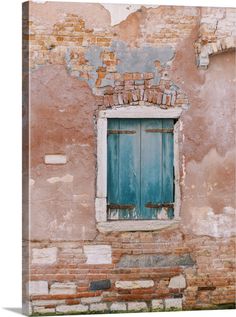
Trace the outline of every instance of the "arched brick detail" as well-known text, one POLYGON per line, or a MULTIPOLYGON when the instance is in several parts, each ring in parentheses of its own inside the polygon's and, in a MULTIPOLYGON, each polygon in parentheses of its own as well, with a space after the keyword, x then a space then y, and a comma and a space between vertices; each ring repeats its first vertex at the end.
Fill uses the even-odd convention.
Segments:
POLYGON ((209 56, 229 51, 234 49, 235 51, 236 45, 236 38, 232 36, 231 37, 227 37, 220 39, 215 42, 208 43, 204 45, 198 44, 196 44, 197 56, 197 66, 202 69, 207 69, 210 61, 209 60, 209 56))
POLYGON ((188 99, 185 93, 179 88, 173 84, 167 87, 169 88, 157 86, 152 86, 149 88, 140 88, 134 85, 134 87, 128 90, 122 88, 118 91, 113 87, 107 87, 104 91, 104 95, 99 97, 101 98, 100 102, 106 107, 110 107, 120 105, 141 105, 139 106, 148 105, 157 105, 161 108, 166 109, 170 107, 175 107, 184 106, 188 107, 189 103, 188 99))

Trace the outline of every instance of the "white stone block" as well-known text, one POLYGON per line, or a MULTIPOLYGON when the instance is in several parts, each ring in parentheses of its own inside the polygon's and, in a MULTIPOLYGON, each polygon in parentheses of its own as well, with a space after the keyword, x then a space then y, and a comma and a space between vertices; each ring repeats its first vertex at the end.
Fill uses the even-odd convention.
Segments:
POLYGON ((164 305, 163 300, 159 299, 161 300, 156 299, 154 300, 152 300, 152 309, 161 309, 159 310, 164 309, 164 305))
POLYGON ((65 164, 67 163, 67 159, 66 155, 58 154, 48 154, 44 156, 44 163, 47 164, 57 164, 55 165, 61 164, 65 164))
POLYGON ((76 287, 77 287, 75 283, 69 283, 71 282, 65 283, 57 283, 59 282, 52 284, 50 290, 50 294, 54 294, 52 295, 59 294, 76 294, 76 287))
POLYGON ((131 311, 137 311, 146 310, 147 308, 147 304, 144 302, 128 302, 128 310, 131 311))
POLYGON ((99 311, 106 311, 107 309, 107 304, 103 303, 98 303, 94 304, 91 304, 90 307, 90 311, 98 312, 99 311))
POLYGON ((105 118, 98 118, 97 125, 97 196, 98 198, 102 198, 106 197, 107 189, 107 175, 106 177, 107 169, 107 119, 105 118))
POLYGON ((46 314, 51 313, 55 313, 55 308, 52 308, 38 307, 37 306, 33 308, 34 313, 46 314))
POLYGON ((175 276, 171 278, 169 283, 168 287, 174 289, 181 289, 186 287, 186 281, 184 276, 182 275, 177 275, 179 276, 175 276))
POLYGON ((88 246, 84 246, 84 252, 87 258, 86 264, 111 264, 112 262, 111 250, 111 246, 107 245, 86 245, 88 246))
POLYGON ((96 198, 95 204, 96 216, 96 221, 98 222, 102 222, 106 221, 107 217, 106 208, 107 208, 106 203, 106 198, 96 198))
POLYGON ((88 310, 88 306, 83 305, 79 304, 80 305, 65 305, 57 306, 56 308, 56 312, 64 313, 77 312, 87 312, 88 310))
POLYGON ((65 300, 57 300, 53 299, 51 300, 33 300, 32 303, 33 306, 41 306, 56 305, 56 306, 59 305, 65 304, 65 300))
POLYGON ((111 311, 126 311, 126 304, 122 302, 115 302, 114 304, 113 302, 110 308, 111 311))
POLYGON ((117 281, 115 284, 116 288, 123 289, 132 289, 145 288, 149 288, 154 286, 154 282, 151 280, 135 280, 133 281, 117 281))
POLYGON ((46 281, 29 281, 27 284, 27 291, 29 295, 47 295, 48 293, 48 282, 46 281))
POLYGON ((56 263, 57 259, 57 249, 56 247, 53 247, 49 248, 33 248, 32 251, 32 264, 41 265, 50 265, 56 263))
POLYGON ((182 309, 182 299, 180 298, 169 298, 171 299, 166 299, 164 300, 165 304, 165 309, 182 309))
POLYGON ((101 301, 102 299, 102 297, 100 296, 96 296, 98 297, 93 297, 81 298, 81 303, 84 304, 88 304, 97 303, 101 301))

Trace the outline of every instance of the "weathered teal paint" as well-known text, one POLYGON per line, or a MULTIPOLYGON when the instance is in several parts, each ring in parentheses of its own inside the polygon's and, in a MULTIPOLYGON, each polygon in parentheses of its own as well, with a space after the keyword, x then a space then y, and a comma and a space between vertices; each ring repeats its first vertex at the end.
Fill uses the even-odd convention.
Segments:
POLYGON ((112 131, 115 133, 108 134, 108 205, 121 205, 123 208, 112 208, 109 213, 109 217, 112 218, 118 213, 118 218, 127 219, 133 219, 138 217, 139 210, 140 184, 140 159, 135 155, 140 152, 140 120, 121 119, 112 119, 108 121, 108 131, 112 131), (127 133, 119 134, 115 132, 120 131, 126 132, 131 130, 132 134, 127 133), (133 208, 124 208, 125 205, 133 205, 133 208))
MULTIPOLYGON (((107 173, 108 177, 107 179, 108 193, 108 202, 114 203, 119 201, 119 171, 120 167, 119 158, 119 135, 117 134, 113 134, 109 136, 108 141, 108 161, 107 159, 108 165, 108 169, 107 173)), ((108 129, 119 129, 120 125, 119 120, 109 120, 108 123, 108 129)))
MULTIPOLYGON (((161 210, 161 208, 151 208, 149 204, 172 203, 174 196, 174 190, 173 149, 173 133, 163 132, 162 129, 173 129, 174 123, 173 119, 108 119, 108 207, 108 219, 157 219, 157 215, 161 210)), ((168 208, 167 213, 169 219, 173 218, 174 213, 173 208, 168 208)))
POLYGON ((162 129, 162 121, 154 119, 148 119, 146 120, 142 120, 142 129, 141 142, 142 146, 141 157, 141 185, 142 189, 141 198, 141 206, 143 213, 143 218, 152 219, 156 219, 157 210, 152 208, 145 207, 146 204, 151 203, 162 203, 162 192, 161 188, 162 180, 162 133, 148 132, 146 131, 154 129, 162 129))
POLYGON ((120 121, 120 130, 127 130, 136 131, 136 134, 119 134, 119 160, 120 164, 119 177, 119 202, 124 205, 128 204, 136 206, 135 208, 129 210, 125 209, 119 213, 119 218, 128 219, 133 218, 137 218, 139 214, 140 180, 140 160, 139 156, 140 150, 140 120, 130 119, 124 119, 120 121))
MULTIPOLYGON (((168 202, 173 202, 174 200, 174 177, 173 146, 173 134, 169 133, 163 133, 162 136, 162 162, 163 160, 162 167, 162 201, 163 203, 168 202)), ((165 128, 174 128, 174 123, 172 119, 163 119, 162 122, 162 127, 165 128)), ((168 208, 168 216, 171 220, 174 216, 174 212, 173 208, 168 208)))

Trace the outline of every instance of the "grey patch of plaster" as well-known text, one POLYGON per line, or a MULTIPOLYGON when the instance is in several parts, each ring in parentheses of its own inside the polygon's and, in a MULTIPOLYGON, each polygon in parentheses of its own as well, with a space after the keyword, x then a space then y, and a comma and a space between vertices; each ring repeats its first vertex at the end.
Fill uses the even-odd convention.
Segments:
MULTIPOLYGON (((152 84, 155 85, 159 84, 160 80, 160 75, 157 68, 155 66, 155 61, 159 61, 163 66, 174 58, 174 51, 171 46, 159 47, 154 47, 147 45, 137 48, 130 48, 125 42, 121 41, 113 41, 111 47, 106 49, 95 45, 90 47, 85 54, 85 57, 89 65, 91 65, 95 68, 89 72, 89 78, 88 83, 91 88, 93 88, 95 84, 98 75, 96 70, 100 67, 105 66, 101 59, 101 55, 103 51, 110 52, 115 52, 118 62, 116 69, 117 72, 122 74, 127 73, 139 72, 140 73, 153 73, 154 77, 152 80, 152 84)), ((101 87, 110 86, 114 86, 114 80, 112 74, 108 73, 102 81, 101 87)), ((66 58, 67 66, 69 71, 72 69, 70 61, 70 50, 68 49, 66 53, 66 58)))
POLYGON ((91 88, 93 88, 95 84, 96 80, 97 73, 95 72, 97 71, 91 71, 90 74, 90 78, 88 79, 88 83, 91 88))
POLYGON ((106 86, 113 86, 114 84, 114 79, 112 75, 113 74, 107 74, 105 78, 101 80, 103 81, 102 82, 101 86, 105 87, 106 86))
POLYGON ((132 72, 141 72, 139 73, 148 72, 153 72, 155 66, 154 62, 158 60, 162 64, 164 64, 171 60, 174 56, 174 51, 171 46, 159 47, 153 47, 148 45, 138 48, 129 48, 125 42, 119 41, 113 41, 112 46, 112 51, 115 51, 119 62, 117 66, 117 71, 121 73, 132 72))
POLYGON ((97 74, 96 69, 98 69, 98 67, 102 67, 103 65, 103 63, 101 59, 101 53, 102 53, 104 49, 100 47, 95 45, 96 46, 91 46, 85 54, 85 57, 89 64, 94 66, 94 70, 92 71, 90 71, 90 77, 88 81, 88 83, 91 88, 94 87, 97 78, 97 74))
POLYGON ((100 57, 103 50, 103 48, 95 45, 96 46, 91 46, 91 47, 85 54, 85 58, 93 65, 97 68, 103 65, 102 61, 100 57))
MULTIPOLYGON (((174 51, 171 46, 159 47, 145 46, 137 48, 129 48, 127 44, 121 41, 113 41, 111 48, 111 51, 115 51, 118 61, 118 63, 116 68, 118 73, 131 73, 135 72, 144 73, 153 73, 154 77, 152 80, 152 85, 158 85, 160 81, 160 75, 158 71, 155 66, 155 61, 159 61, 163 65, 173 59, 174 55, 174 51)), ((102 82, 102 86, 113 85, 112 80, 107 81, 106 77, 102 82)))
POLYGON ((181 255, 126 255, 122 256, 119 262, 115 265, 119 268, 125 268, 146 267, 168 267, 177 266, 186 267, 193 266, 195 263, 191 257, 190 254, 185 254, 181 255))
POLYGON ((160 81, 161 78, 159 73, 157 69, 154 74, 154 78, 151 80, 151 84, 153 85, 157 85, 161 82, 160 81))

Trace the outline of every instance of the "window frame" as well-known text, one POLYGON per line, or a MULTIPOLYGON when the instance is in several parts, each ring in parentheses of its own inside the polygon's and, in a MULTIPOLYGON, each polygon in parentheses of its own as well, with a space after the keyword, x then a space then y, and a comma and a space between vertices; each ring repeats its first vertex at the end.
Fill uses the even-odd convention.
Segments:
POLYGON ((179 162, 179 151, 178 142, 180 126, 180 119, 174 125, 174 176, 175 186, 174 209, 174 218, 171 220, 115 220, 113 221, 107 220, 107 120, 110 118, 115 118, 144 119, 148 118, 163 119, 179 119, 183 110, 181 107, 162 109, 157 106, 127 106, 125 107, 115 107, 111 109, 101 110, 98 115, 97 126, 97 173, 96 188, 95 211, 97 226, 98 230, 102 232, 117 231, 144 231, 157 230, 177 224, 180 219, 180 185, 179 162))

